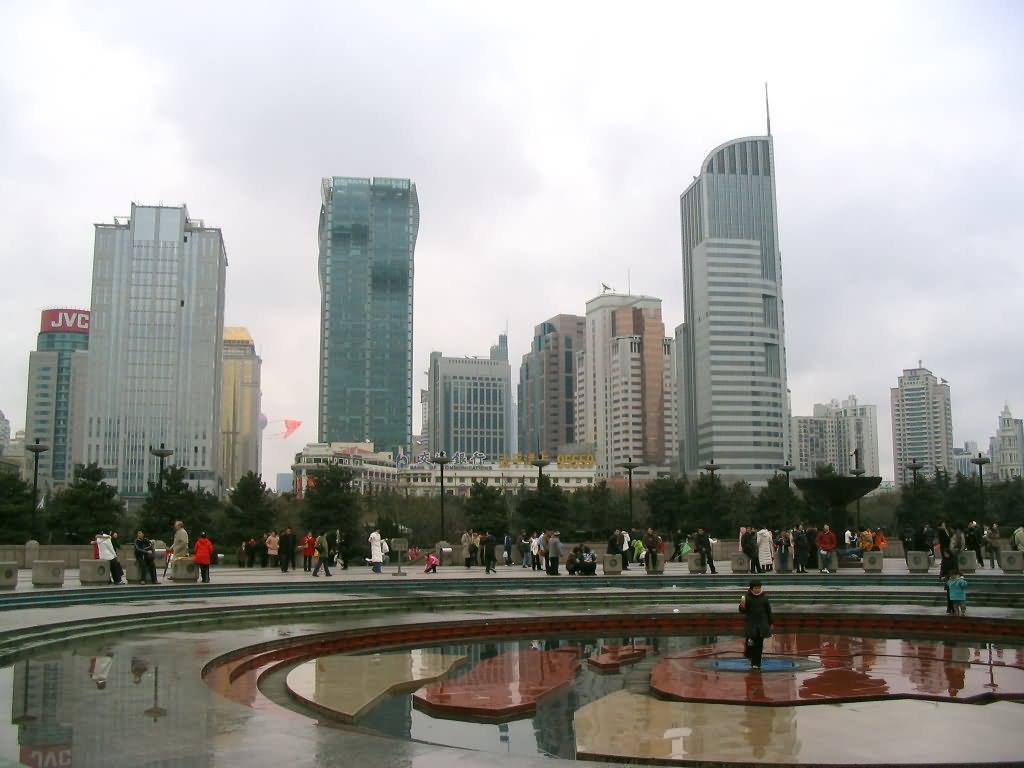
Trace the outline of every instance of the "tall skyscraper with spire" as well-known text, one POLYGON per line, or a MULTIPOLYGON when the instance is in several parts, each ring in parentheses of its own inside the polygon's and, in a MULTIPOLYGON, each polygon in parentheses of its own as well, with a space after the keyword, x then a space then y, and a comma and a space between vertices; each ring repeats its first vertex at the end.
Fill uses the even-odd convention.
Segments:
POLYGON ((330 177, 322 179, 322 205, 319 222, 319 276, 321 291, 321 327, 318 426, 319 442, 371 442, 380 450, 409 453, 412 436, 412 367, 414 254, 419 222, 419 208, 416 186, 407 179, 330 177))
POLYGON ((725 477, 761 484, 789 459, 789 426, 781 259, 778 230, 773 142, 769 134, 738 139, 717 146, 703 161, 700 173, 680 197, 685 322, 677 328, 682 469, 692 475, 712 459, 725 477))

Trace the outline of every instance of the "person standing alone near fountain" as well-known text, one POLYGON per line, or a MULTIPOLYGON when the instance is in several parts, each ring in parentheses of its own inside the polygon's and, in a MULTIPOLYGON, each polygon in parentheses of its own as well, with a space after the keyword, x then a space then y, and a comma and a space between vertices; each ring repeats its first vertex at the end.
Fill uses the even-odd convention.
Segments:
POLYGON ((759 670, 761 668, 764 639, 771 636, 772 622, 772 611, 770 602, 764 592, 760 580, 750 580, 748 591, 740 598, 739 611, 745 615, 745 647, 744 654, 750 663, 751 669, 759 670))

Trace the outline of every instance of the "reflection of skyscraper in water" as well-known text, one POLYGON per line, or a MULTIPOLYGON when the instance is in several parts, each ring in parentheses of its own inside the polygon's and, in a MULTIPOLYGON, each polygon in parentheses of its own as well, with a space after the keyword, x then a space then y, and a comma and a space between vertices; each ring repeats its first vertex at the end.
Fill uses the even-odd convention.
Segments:
POLYGON ((69 721, 71 714, 64 705, 62 664, 55 660, 37 661, 26 660, 14 666, 12 722, 18 726, 19 761, 27 765, 72 765, 73 751, 73 726, 69 721))

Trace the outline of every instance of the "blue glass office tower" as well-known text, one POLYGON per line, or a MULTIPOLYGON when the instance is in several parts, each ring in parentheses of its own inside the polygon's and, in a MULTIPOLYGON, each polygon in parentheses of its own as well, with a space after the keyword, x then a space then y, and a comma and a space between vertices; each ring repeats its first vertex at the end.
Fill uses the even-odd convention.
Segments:
POLYGON ((322 180, 322 205, 319 222, 319 276, 321 291, 321 327, 318 427, 319 442, 372 442, 378 450, 410 452, 412 429, 412 366, 414 254, 419 224, 419 207, 416 186, 407 179, 330 177, 322 180))

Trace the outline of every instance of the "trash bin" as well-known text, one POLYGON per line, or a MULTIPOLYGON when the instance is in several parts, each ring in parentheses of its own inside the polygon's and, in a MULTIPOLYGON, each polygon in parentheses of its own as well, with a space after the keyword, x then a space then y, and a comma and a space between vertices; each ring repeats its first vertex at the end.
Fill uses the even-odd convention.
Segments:
POLYGON ((441 566, 450 566, 454 564, 454 555, 452 545, 445 542, 439 542, 435 549, 435 553, 441 562, 441 566))

